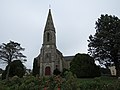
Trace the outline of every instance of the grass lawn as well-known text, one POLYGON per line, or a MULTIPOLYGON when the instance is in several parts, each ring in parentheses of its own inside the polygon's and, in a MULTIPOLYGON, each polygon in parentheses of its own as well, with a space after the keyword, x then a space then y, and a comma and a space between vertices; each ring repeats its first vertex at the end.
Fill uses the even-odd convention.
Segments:
POLYGON ((118 81, 120 81, 115 77, 97 77, 95 78, 89 78, 91 79, 87 78, 78 78, 78 82, 80 83, 84 83, 95 82, 99 82, 108 83, 112 83, 118 81))
POLYGON ((96 77, 98 78, 90 79, 78 79, 79 88, 81 88, 78 90, 120 90, 120 80, 116 79, 118 78, 112 77, 96 77))

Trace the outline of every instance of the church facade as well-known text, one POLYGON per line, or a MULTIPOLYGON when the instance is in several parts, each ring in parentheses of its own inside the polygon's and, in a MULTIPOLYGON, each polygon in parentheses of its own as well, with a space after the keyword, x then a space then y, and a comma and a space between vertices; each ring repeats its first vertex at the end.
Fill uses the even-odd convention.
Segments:
POLYGON ((48 15, 45 27, 44 29, 43 40, 42 49, 41 47, 40 53, 35 59, 34 57, 33 72, 37 72, 35 73, 38 74, 41 76, 48 76, 53 75, 53 73, 56 68, 57 68, 61 73, 64 67, 64 58, 61 52, 57 49, 56 42, 56 33, 52 17, 51 10, 50 8, 48 14, 48 15))

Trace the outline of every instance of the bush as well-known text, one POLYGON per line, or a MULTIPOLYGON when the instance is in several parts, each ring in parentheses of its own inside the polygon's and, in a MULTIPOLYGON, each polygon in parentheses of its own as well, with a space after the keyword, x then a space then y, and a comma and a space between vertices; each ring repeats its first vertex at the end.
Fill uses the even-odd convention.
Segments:
POLYGON ((60 75, 61 72, 56 68, 53 72, 54 75, 60 75))
MULTIPOLYGON (((20 60, 16 60, 12 62, 11 61, 9 73, 9 77, 17 76, 21 78, 22 78, 25 73, 25 68, 21 61, 20 60)), ((5 79, 6 77, 7 72, 8 68, 8 65, 7 65, 5 70, 2 74, 2 79, 5 79)))
POLYGON ((93 58, 87 54, 78 54, 80 53, 76 54, 72 61, 71 60, 70 67, 70 71, 75 74, 77 74, 75 75, 79 78, 92 78, 100 76, 100 68, 97 66, 96 65, 94 61, 94 58, 93 58))
POLYGON ((5 84, 4 86, 4 83, 0 81, 0 90, 8 90, 8 88, 5 84))
POLYGON ((37 77, 29 76, 22 78, 20 78, 17 76, 12 77, 9 81, 4 80, 0 81, 0 90, 44 90, 44 88, 47 88, 47 90, 57 90, 58 87, 62 89, 60 90, 120 90, 120 80, 117 79, 113 77, 99 77, 92 79, 79 79, 69 71, 67 71, 66 70, 65 75, 63 79, 62 77, 58 75, 59 76, 43 77, 39 77, 41 78, 37 77))
POLYGON ((77 90, 78 86, 78 84, 76 76, 73 75, 72 72, 68 71, 65 72, 65 77, 63 82, 62 85, 63 90, 77 90))

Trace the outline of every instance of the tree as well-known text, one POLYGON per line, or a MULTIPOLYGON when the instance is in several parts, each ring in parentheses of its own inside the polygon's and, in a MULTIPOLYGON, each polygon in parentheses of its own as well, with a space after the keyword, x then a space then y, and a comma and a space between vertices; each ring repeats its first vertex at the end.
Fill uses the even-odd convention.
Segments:
POLYGON ((39 69, 40 71, 40 67, 39 64, 38 59, 34 58, 33 67, 32 75, 35 76, 41 74, 38 72, 40 72, 39 69))
POLYGON ((21 47, 19 43, 11 41, 10 42, 6 44, 4 42, 1 46, 0 44, 0 59, 4 61, 8 64, 7 74, 6 75, 6 79, 9 80, 9 76, 8 78, 9 75, 10 65, 12 61, 17 60, 26 61, 25 58, 27 57, 20 52, 25 50, 24 49, 24 48, 21 47))
POLYGON ((101 75, 105 76, 103 75, 110 76, 111 74, 110 69, 108 68, 100 68, 101 74, 101 75))
POLYGON ((80 53, 76 54, 74 58, 71 62, 70 65, 70 69, 73 74, 77 74, 75 75, 79 78, 90 78, 98 76, 100 76, 100 70, 98 66, 96 66, 95 62, 94 64, 94 59, 87 54, 78 54, 80 53))
POLYGON ((1 68, 0 69, 0 74, 2 74, 4 70, 1 68))
MULTIPOLYGON (((25 67, 20 60, 16 60, 12 62, 11 61, 9 73, 9 77, 12 77, 16 75, 17 76, 21 78, 21 76, 22 78, 25 73, 25 67)), ((2 75, 2 79, 3 79, 7 78, 5 77, 7 73, 8 65, 7 65, 5 70, 2 75)))
POLYGON ((102 64, 106 65, 110 64, 109 65, 114 63, 116 68, 117 74, 117 76, 120 76, 120 19, 118 17, 109 15, 105 14, 107 15, 101 15, 101 16, 96 22, 96 28, 95 26, 96 31, 95 35, 92 36, 91 34, 89 37, 89 41, 88 39, 89 44, 88 45, 89 49, 88 50, 89 54, 95 58, 95 60, 97 60, 102 64))

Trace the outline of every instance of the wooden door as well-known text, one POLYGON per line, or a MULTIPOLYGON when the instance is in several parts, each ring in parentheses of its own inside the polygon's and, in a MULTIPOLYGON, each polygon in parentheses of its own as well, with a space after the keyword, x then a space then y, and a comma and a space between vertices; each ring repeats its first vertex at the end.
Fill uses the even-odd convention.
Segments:
POLYGON ((51 71, 50 67, 46 67, 45 70, 45 75, 51 75, 51 71))

